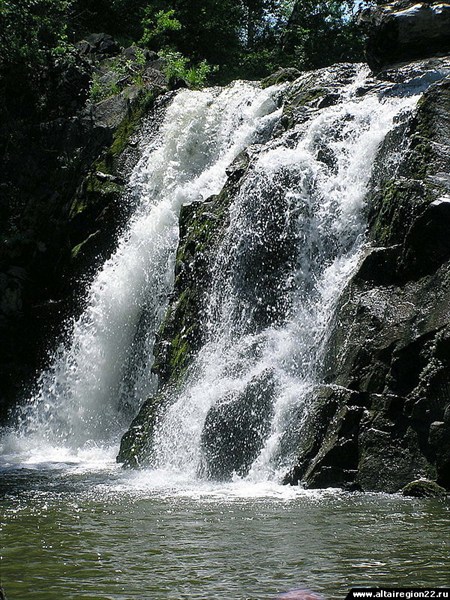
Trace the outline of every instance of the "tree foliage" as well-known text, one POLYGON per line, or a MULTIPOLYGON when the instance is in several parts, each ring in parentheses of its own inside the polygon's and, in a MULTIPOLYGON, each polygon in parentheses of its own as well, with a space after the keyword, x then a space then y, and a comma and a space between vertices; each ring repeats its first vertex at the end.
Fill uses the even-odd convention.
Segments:
POLYGON ((169 53, 173 69, 181 70, 198 84, 208 76, 220 82, 238 77, 256 78, 265 76, 280 66, 295 66, 299 68, 313 68, 341 60, 357 60, 361 58, 361 38, 351 14, 354 4, 352 0, 235 0, 0 0, 0 70, 2 103, 13 113, 57 113, 62 110, 68 110, 84 98, 74 91, 87 78, 73 44, 89 33, 102 32, 111 34, 124 46, 134 43, 159 52, 169 53))
POLYGON ((299 67, 308 69, 326 66, 334 62, 363 60, 363 40, 355 19, 355 5, 353 0, 303 0, 296 3, 285 34, 283 47, 285 52, 299 67))
POLYGON ((0 97, 3 105, 10 113, 27 116, 31 113, 46 112, 50 114, 66 105, 69 96, 69 105, 73 102, 77 103, 80 87, 80 79, 86 79, 82 66, 73 46, 69 41, 68 28, 72 6, 72 0, 0 0, 0 97))

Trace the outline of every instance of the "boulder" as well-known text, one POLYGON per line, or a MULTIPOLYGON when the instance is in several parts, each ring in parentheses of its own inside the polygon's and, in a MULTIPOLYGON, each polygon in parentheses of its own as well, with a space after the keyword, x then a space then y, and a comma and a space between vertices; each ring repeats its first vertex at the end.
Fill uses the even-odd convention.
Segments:
POLYGON ((274 85, 277 85, 286 82, 291 82, 300 77, 301 73, 298 69, 292 67, 288 68, 281 68, 261 81, 261 86, 264 88, 274 85))
POLYGON ((415 3, 402 0, 401 1, 369 8, 362 12, 360 20, 365 26, 367 30, 366 58, 369 65, 373 71, 378 72, 393 64, 444 54, 450 52, 450 4, 446 2, 421 2, 415 3))
POLYGON ((245 476, 248 472, 252 463, 257 457, 263 446, 270 429, 275 384, 272 373, 268 371, 255 378, 247 385, 243 391, 230 393, 210 409, 206 418, 201 438, 202 458, 200 469, 200 474, 210 479, 221 480, 231 479, 234 474, 245 476))
POLYGON ((145 401, 138 415, 132 422, 128 430, 123 436, 121 440, 119 452, 116 460, 126 468, 135 468, 147 465, 151 462, 155 429, 159 419, 168 403, 168 391, 156 394, 145 401))
POLYGON ((93 33, 77 44, 80 54, 85 55, 100 55, 105 57, 110 56, 114 56, 120 52, 120 47, 116 40, 111 35, 104 33, 93 33))
POLYGON ((439 486, 436 482, 428 480, 423 479, 410 482, 410 483, 403 487, 401 491, 402 495, 409 497, 424 498, 438 498, 447 496, 447 491, 443 487, 439 486))

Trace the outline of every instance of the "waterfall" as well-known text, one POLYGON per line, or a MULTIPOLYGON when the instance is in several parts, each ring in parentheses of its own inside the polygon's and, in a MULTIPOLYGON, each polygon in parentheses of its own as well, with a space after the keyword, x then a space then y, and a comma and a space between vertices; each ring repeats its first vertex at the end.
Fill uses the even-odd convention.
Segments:
POLYGON ((251 148, 251 164, 230 209, 230 223, 212 267, 214 283, 208 293, 207 339, 155 433, 153 468, 183 470, 188 476, 229 477, 235 474, 257 480, 277 477, 289 458, 288 430, 298 430, 307 413, 309 392, 319 381, 325 341, 335 305, 358 260, 364 245, 364 202, 377 149, 400 115, 412 109, 418 96, 410 94, 357 93, 365 86, 366 71, 360 68, 351 82, 339 89, 338 98, 331 106, 305 111, 305 118, 285 133, 273 132, 283 110, 278 107, 286 85, 262 90, 257 84, 237 82, 226 88, 178 92, 167 109, 160 131, 147 147, 130 178, 129 195, 136 207, 115 252, 99 271, 89 289, 83 314, 71 325, 69 338, 56 351, 50 368, 40 375, 34 397, 22 409, 17 431, 3 438, 4 452, 14 443, 16 451, 36 452, 46 446, 78 452, 93 446, 114 446, 140 404, 155 391, 157 383, 151 372, 154 336, 164 316, 173 284, 174 259, 179 237, 178 220, 181 206, 206 199, 220 191, 226 180, 226 168, 243 149, 251 148), (243 454, 236 463, 235 455, 239 443, 243 454))
POLYGON ((227 88, 213 88, 201 92, 184 90, 178 93, 168 108, 159 135, 151 143, 135 168, 129 185, 131 197, 136 206, 130 222, 114 254, 98 272, 89 290, 83 315, 72 325, 70 338, 57 349, 51 365, 39 378, 36 394, 23 409, 20 419, 18 444, 34 449, 49 445, 78 449, 90 444, 117 443, 129 419, 129 411, 136 412, 140 404, 154 388, 155 382, 151 372, 153 339, 167 305, 167 297, 172 288, 174 255, 178 244, 178 217, 182 205, 202 200, 219 192, 226 179, 225 169, 245 146, 266 140, 277 117, 277 89, 261 90, 256 84, 238 82, 227 88), (133 380, 124 384, 124 377, 131 374, 133 380), (129 394, 123 398, 124 386, 129 394), (126 403, 128 410, 121 410, 126 403))
POLYGON ((298 433, 308 414, 308 400, 315 385, 319 384, 325 342, 336 304, 358 261, 364 246, 365 221, 363 207, 375 158, 381 143, 403 113, 409 113, 418 97, 386 97, 375 94, 357 98, 356 90, 363 82, 364 72, 360 72, 349 85, 340 90, 339 102, 333 106, 310 112, 307 119, 257 150, 237 196, 230 209, 230 223, 211 271, 213 284, 206 301, 208 339, 192 365, 182 389, 178 391, 155 433, 152 463, 155 468, 182 470, 191 477, 199 476, 220 479, 244 476, 253 481, 279 478, 298 452, 298 433))

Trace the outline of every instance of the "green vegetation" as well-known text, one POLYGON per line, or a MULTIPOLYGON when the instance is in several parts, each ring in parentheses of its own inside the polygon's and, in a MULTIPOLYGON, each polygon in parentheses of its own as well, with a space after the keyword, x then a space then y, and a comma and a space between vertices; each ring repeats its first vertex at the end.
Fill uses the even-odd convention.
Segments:
POLYGON ((163 70, 169 82, 169 84, 178 80, 183 80, 190 88, 197 89, 202 87, 206 84, 208 76, 214 69, 204 60, 197 64, 192 64, 187 57, 178 52, 171 50, 164 50, 159 53, 165 59, 166 63, 163 70))
POLYGON ((291 18, 284 37, 284 50, 293 64, 299 68, 308 69, 327 66, 335 62, 363 60, 363 35, 356 25, 355 12, 355 3, 351 0, 338 1, 334 0, 322 0, 318 2, 311 0, 303 0, 295 5, 291 18))
POLYGON ((211 65, 216 65, 213 78, 221 83, 234 78, 260 78, 268 75, 279 67, 292 66, 303 69, 325 66, 339 60, 362 60, 362 37, 355 24, 353 0, 323 0, 317 3, 310 0, 223 0, 220 4, 213 0, 199 0, 195 2, 155 1, 146 7, 142 23, 145 32, 140 42, 157 51, 163 47, 180 53, 194 62, 206 61, 211 65))
MULTIPOLYGON (((318 3, 311 0, 216 0, 93 0, 0 0, 0 115, 27 120, 46 120, 74 113, 89 97, 96 102, 122 90, 117 81, 104 79, 77 52, 76 43, 90 33, 100 31, 113 35, 124 48, 133 44, 141 49, 143 66, 145 50, 155 51, 166 59, 165 74, 174 84, 180 80, 190 87, 198 88, 207 83, 225 83, 235 78, 262 78, 282 67, 292 66, 302 70, 324 66, 337 61, 362 59, 362 41, 353 17, 354 3, 350 0, 322 0, 318 3)), ((112 64, 111 69, 134 83, 142 83, 140 69, 130 64, 112 64)))
POLYGON ((149 5, 145 10, 144 17, 142 21, 143 33, 140 43, 144 46, 150 47, 154 46, 156 49, 163 48, 171 43, 169 36, 171 32, 180 31, 182 28, 182 24, 175 16, 175 10, 164 11, 162 10, 153 15, 149 5))
POLYGON ((43 114, 49 116, 63 112, 86 99, 80 94, 89 78, 69 38, 70 8, 72 4, 70 0, 0 0, 0 113, 5 111, 13 116, 30 118, 33 114, 43 114))

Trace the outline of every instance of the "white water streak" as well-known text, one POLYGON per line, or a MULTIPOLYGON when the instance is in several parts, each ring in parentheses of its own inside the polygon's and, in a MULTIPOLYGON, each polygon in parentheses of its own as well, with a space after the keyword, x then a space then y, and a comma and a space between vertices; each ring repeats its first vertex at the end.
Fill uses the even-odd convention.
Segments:
POLYGON ((214 288, 208 297, 210 340, 202 349, 184 389, 165 417, 156 437, 156 465, 183 470, 194 478, 202 459, 201 437, 206 417, 212 406, 234 395, 244 394, 249 383, 269 372, 277 386, 270 434, 247 478, 259 481, 279 476, 289 458, 280 450, 280 443, 291 425, 290 420, 296 408, 306 417, 308 393, 318 381, 325 339, 336 303, 357 262, 364 240, 365 221, 362 215, 363 203, 377 150, 399 114, 415 105, 417 98, 380 99, 373 94, 359 100, 351 95, 356 87, 353 83, 342 91, 342 103, 311 115, 309 122, 268 145, 260 152, 231 209, 230 226, 214 269, 214 288), (265 235, 272 218, 271 207, 278 201, 286 206, 284 231, 279 232, 279 243, 291 237, 296 241, 298 251, 292 270, 276 281, 275 294, 279 295, 285 311, 284 318, 264 326, 257 314, 261 306, 270 312, 270 302, 258 288, 258 280, 265 267, 256 263, 247 268, 247 255, 264 251, 271 239, 265 235))
POLYGON ((220 191, 226 179, 225 169, 242 149, 258 140, 276 119, 275 90, 263 90, 249 83, 237 82, 228 88, 209 89, 202 92, 182 90, 169 106, 157 142, 153 142, 135 169, 131 181, 131 189, 137 203, 136 211, 114 254, 99 271, 89 291, 85 311, 74 324, 70 340, 58 350, 50 369, 41 375, 36 396, 25 410, 20 430, 28 448, 32 437, 37 447, 45 443, 78 448, 87 443, 117 442, 124 425, 121 418, 119 403, 125 367, 133 358, 133 340, 144 310, 149 324, 145 347, 141 349, 144 368, 136 374, 131 387, 133 397, 125 398, 135 411, 151 390, 152 382, 151 370, 153 337, 167 305, 167 296, 172 287, 174 255, 178 241, 178 217, 182 205, 202 200, 220 191))

